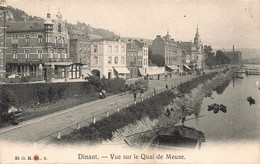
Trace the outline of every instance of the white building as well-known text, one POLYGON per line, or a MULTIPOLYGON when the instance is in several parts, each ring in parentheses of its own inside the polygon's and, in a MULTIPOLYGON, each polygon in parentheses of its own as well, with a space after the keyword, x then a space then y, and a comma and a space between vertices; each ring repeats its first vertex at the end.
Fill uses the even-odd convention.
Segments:
POLYGON ((101 40, 97 41, 94 41, 91 46, 91 60, 90 67, 91 71, 94 76, 99 76, 97 77, 102 78, 104 77, 108 79, 115 78, 117 77, 126 79, 126 74, 130 73, 129 71, 126 67, 126 44, 120 40, 118 41, 101 40))

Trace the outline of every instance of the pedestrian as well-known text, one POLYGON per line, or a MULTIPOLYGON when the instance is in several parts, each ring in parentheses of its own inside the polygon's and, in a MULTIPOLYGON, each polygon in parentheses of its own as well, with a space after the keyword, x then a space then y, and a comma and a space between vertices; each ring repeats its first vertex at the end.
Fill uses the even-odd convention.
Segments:
POLYGON ((156 93, 156 92, 155 88, 153 88, 154 92, 154 96, 156 93))
POLYGON ((136 101, 136 98, 137 94, 135 90, 133 94, 134 94, 134 101, 136 101))
POLYGON ((166 90, 168 90, 168 85, 166 83, 165 87, 166 85, 166 90))
POLYGON ((172 73, 169 74, 169 75, 171 79, 172 73))
POLYGON ((141 87, 140 96, 140 98, 142 98, 144 93, 144 91, 141 87))
POLYGON ((165 74, 165 79, 167 82, 167 74, 165 74))

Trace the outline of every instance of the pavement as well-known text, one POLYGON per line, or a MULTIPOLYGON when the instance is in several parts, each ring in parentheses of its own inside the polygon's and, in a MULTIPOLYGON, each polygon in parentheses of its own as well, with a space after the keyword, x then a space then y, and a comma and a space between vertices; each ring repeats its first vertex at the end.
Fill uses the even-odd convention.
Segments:
MULTIPOLYGON (((69 133, 76 129, 81 128, 79 127, 87 126, 93 122, 103 118, 125 107, 134 103, 134 99, 133 94, 128 93, 122 96, 118 95, 109 96, 104 99, 101 99, 82 104, 68 109, 26 121, 23 122, 18 125, 5 127, 0 129, 0 139, 8 141, 16 141, 28 143, 47 143, 56 138, 69 133)), ((144 98, 147 98, 148 95, 152 97, 153 87, 158 91, 164 89, 166 84, 170 87, 177 85, 182 82, 186 81, 195 77, 194 75, 190 75, 182 76, 173 75, 171 79, 168 76, 167 82, 163 75, 160 80, 149 80, 149 88, 144 94, 144 98)), ((137 97, 137 102, 140 102, 141 100, 140 94, 138 92, 137 97)))

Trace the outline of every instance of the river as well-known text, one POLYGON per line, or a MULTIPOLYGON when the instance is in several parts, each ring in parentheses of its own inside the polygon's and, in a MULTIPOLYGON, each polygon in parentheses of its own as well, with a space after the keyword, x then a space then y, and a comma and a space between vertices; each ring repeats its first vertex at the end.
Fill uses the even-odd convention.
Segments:
POLYGON ((241 76, 245 79, 240 78, 236 78, 230 81, 228 85, 225 89, 223 93, 218 93, 214 90, 211 97, 204 98, 201 107, 199 114, 200 117, 197 118, 193 115, 186 118, 185 126, 193 127, 198 130, 202 131, 205 135, 206 143, 211 143, 216 142, 223 143, 232 142, 259 141, 260 133, 259 123, 260 113, 260 89, 258 89, 260 86, 260 76, 256 75, 251 75, 247 76, 244 74, 238 74, 236 75, 241 76), (208 111, 207 106, 214 103, 226 105, 227 109, 226 114, 221 111, 217 113, 213 113, 213 111, 208 111), (255 99, 255 104, 250 105, 247 99, 248 95, 255 99))

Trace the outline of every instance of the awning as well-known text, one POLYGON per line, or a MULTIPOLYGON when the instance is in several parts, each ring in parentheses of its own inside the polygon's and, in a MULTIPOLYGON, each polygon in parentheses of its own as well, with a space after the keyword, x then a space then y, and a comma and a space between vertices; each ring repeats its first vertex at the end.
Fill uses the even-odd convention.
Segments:
POLYGON ((85 78, 86 77, 92 76, 92 72, 88 69, 82 69, 82 74, 85 78))
POLYGON ((130 73, 128 69, 125 67, 119 68, 115 67, 117 68, 114 67, 114 69, 115 69, 117 73, 121 74, 125 74, 130 73))
POLYGON ((185 67, 190 70, 191 68, 184 64, 185 67))
POLYGON ((176 65, 166 65, 167 67, 173 70, 176 70, 180 68, 176 65))
POLYGON ((72 62, 46 62, 48 63, 44 63, 44 65, 48 65, 61 66, 69 66, 73 64, 72 62))
POLYGON ((149 75, 153 75, 164 74, 165 72, 165 68, 164 67, 150 66, 148 68, 148 73, 149 75))
POLYGON ((145 74, 145 72, 143 68, 138 68, 139 71, 142 76, 146 75, 145 74))

